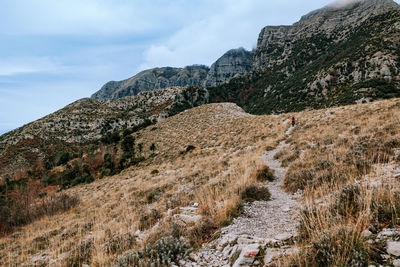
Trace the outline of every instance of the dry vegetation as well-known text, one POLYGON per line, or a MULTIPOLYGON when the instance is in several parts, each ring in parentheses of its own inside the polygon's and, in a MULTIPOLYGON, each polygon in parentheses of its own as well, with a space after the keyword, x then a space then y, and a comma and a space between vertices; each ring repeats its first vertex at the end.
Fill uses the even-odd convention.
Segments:
POLYGON ((5 264, 18 263, 40 263, 70 265, 88 263, 94 266, 101 266, 118 263, 122 266, 132 265, 134 252, 145 244, 153 244, 151 252, 143 252, 144 262, 150 258, 157 259, 154 250, 168 249, 168 244, 177 243, 176 247, 183 248, 187 246, 178 239, 182 235, 191 247, 196 247, 210 238, 218 227, 228 223, 240 211, 242 194, 247 186, 256 184, 271 174, 262 175, 263 163, 260 156, 284 138, 284 133, 287 127, 286 115, 274 116, 250 116, 233 104, 215 104, 201 106, 165 120, 140 132, 134 134, 137 145, 141 144, 143 153, 148 160, 115 176, 97 180, 91 184, 78 186, 65 191, 80 197, 80 204, 70 211, 57 216, 45 217, 19 229, 17 234, 0 239, 0 258, 5 264), (195 203, 200 203, 196 215, 202 215, 201 221, 191 221, 179 216, 182 207, 190 206, 195 203))
POLYGON ((400 170, 399 158, 400 138, 400 100, 391 100, 366 104, 299 113, 300 122, 293 132, 290 142, 294 152, 302 156, 289 164, 289 170, 284 180, 284 188, 291 192, 302 190, 304 194, 304 208, 301 214, 299 246, 301 251, 290 263, 302 266, 366 266, 370 264, 384 264, 381 254, 385 245, 369 241, 361 234, 365 229, 375 234, 387 227, 398 228, 400 211, 400 181, 393 178, 400 170))
MULTIPOLYGON (((150 261, 163 263, 160 255, 173 249, 175 254, 184 257, 188 247, 194 248, 214 237, 215 230, 226 224, 240 212, 242 198, 261 181, 273 179, 269 169, 264 166, 260 155, 277 146, 289 124, 287 114, 266 116, 254 116, 244 113, 233 104, 211 104, 192 109, 165 120, 134 134, 137 146, 141 145, 143 155, 149 159, 117 175, 66 190, 67 193, 79 196, 80 204, 64 214, 43 218, 19 229, 16 234, 0 239, 0 261, 8 265, 15 263, 44 263, 56 265, 79 265, 85 263, 95 266, 111 265, 124 266, 145 264, 150 261), (200 220, 193 216, 188 219, 183 216, 183 207, 193 207, 194 202, 200 204, 194 215, 200 215, 200 220), (146 244, 152 244, 145 250, 138 250, 146 244)), ((284 188, 291 192, 302 190, 304 197, 304 208, 301 212, 298 241, 299 253, 282 263, 302 266, 339 265, 363 265, 381 261, 379 251, 381 244, 369 243, 361 235, 362 230, 369 229, 374 233, 385 227, 398 227, 400 208, 400 182, 393 177, 399 167, 400 129, 400 99, 313 111, 307 111, 295 114, 299 121, 288 141, 290 148, 276 156, 290 168, 284 180, 284 188)), ((267 189, 262 197, 269 198, 267 189)))

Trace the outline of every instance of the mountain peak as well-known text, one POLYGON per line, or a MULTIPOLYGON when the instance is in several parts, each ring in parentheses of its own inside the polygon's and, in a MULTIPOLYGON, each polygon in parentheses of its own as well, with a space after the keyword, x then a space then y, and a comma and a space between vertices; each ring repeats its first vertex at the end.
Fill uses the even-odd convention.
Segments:
POLYGON ((398 6, 394 1, 390 0, 337 0, 330 4, 325 7, 325 9, 335 9, 333 10, 342 9, 350 9, 354 7, 355 5, 360 4, 361 6, 368 7, 377 8, 381 6, 393 7, 398 6))
POLYGON ((306 23, 315 19, 319 17, 334 16, 339 16, 352 17, 352 15, 347 13, 356 10, 358 11, 353 14, 361 18, 362 17, 368 17, 372 15, 375 15, 384 13, 391 9, 395 9, 400 8, 398 4, 392 0, 337 0, 326 6, 322 8, 313 11, 303 16, 298 23, 295 23, 295 25, 302 24, 306 23))

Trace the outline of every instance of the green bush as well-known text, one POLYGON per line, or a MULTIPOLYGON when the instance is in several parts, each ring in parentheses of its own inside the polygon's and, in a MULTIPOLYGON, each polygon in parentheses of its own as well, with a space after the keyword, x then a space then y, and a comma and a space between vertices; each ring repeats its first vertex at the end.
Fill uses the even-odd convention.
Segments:
POLYGON ((266 201, 270 199, 270 193, 267 187, 266 186, 258 185, 248 185, 244 190, 241 195, 242 199, 246 200, 247 201, 255 201, 262 200, 266 201))
POLYGON ((362 199, 360 193, 360 187, 357 185, 355 185, 350 184, 343 187, 340 193, 336 196, 336 200, 333 206, 333 210, 337 212, 339 214, 343 216, 347 216, 356 214, 357 213, 361 210, 362 206, 362 199))
POLYGON ((166 266, 171 266, 173 263, 179 265, 179 260, 183 260, 187 259, 191 251, 188 244, 184 242, 177 238, 170 237, 166 237, 160 239, 153 244, 149 244, 143 248, 138 251, 132 250, 126 252, 122 255, 118 257, 118 261, 113 267, 127 267, 131 266, 144 267, 153 266, 157 267, 166 266))

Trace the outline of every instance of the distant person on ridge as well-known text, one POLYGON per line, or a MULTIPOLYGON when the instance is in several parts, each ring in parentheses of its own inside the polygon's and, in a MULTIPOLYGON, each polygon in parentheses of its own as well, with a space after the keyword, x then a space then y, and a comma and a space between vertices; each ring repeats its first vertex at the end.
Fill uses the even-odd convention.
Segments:
POLYGON ((295 125, 296 120, 293 114, 291 118, 292 126, 293 128, 295 125))

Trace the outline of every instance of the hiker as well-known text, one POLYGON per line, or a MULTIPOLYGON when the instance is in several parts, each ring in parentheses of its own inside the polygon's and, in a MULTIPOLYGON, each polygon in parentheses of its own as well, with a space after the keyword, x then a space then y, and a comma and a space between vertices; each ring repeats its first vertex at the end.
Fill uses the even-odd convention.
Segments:
POLYGON ((291 118, 292 126, 293 128, 295 125, 296 120, 293 114, 291 118))

